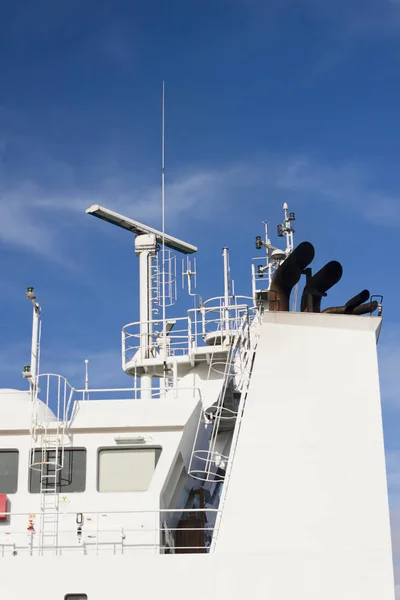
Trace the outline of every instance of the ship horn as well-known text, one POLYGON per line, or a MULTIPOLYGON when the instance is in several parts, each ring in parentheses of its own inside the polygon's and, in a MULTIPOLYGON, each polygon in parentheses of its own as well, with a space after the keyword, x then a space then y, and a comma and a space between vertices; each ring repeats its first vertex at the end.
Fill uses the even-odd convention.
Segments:
POLYGON ((285 261, 279 266, 274 275, 271 285, 269 296, 269 309, 272 311, 289 311, 289 305, 290 295, 293 288, 298 282, 304 269, 312 262, 315 252, 313 245, 308 242, 301 242, 293 251, 285 261))
POLYGON ((327 293, 325 293, 341 279, 343 271, 342 265, 337 261, 330 261, 312 277, 307 282, 302 295, 301 302, 301 312, 310 312, 317 313, 321 312, 321 303, 322 297, 326 297, 327 293))

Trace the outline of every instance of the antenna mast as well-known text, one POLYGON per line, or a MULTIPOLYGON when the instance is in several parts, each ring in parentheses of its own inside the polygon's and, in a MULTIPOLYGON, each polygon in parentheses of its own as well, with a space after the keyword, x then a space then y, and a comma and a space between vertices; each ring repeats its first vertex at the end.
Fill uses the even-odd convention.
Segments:
POLYGON ((295 213, 293 212, 288 213, 288 204, 285 202, 283 206, 284 216, 284 222, 282 225, 278 225, 278 236, 282 236, 284 234, 286 238, 286 248, 285 252, 287 257, 293 251, 294 247, 294 230, 291 225, 291 222, 295 220, 295 213))
POLYGON ((167 345, 166 318, 165 275, 166 264, 165 261, 165 83, 163 80, 162 85, 162 132, 161 165, 161 186, 162 218, 162 321, 163 351, 164 355, 163 359, 164 363, 163 369, 164 381, 166 387, 166 379, 167 369, 166 365, 167 357, 167 345))
POLYGON ((24 366, 23 373, 24 377, 29 380, 31 389, 32 399, 33 400, 37 392, 37 386, 40 367, 40 349, 41 327, 41 308, 37 300, 33 287, 27 287, 26 298, 32 302, 33 306, 32 329, 31 354, 30 366, 24 366))
POLYGON ((264 264, 259 264, 256 270, 254 262, 252 266, 253 296, 256 299, 256 293, 261 290, 258 288, 259 280, 263 278, 266 273, 267 286, 263 285, 262 290, 266 289, 269 290, 271 285, 274 274, 279 265, 291 254, 294 248, 294 230, 291 222, 295 220, 295 212, 288 212, 288 205, 285 201, 283 205, 284 221, 277 226, 277 233, 278 237, 286 237, 286 249, 282 250, 272 245, 269 235, 267 222, 263 221, 265 228, 265 236, 264 241, 261 236, 256 236, 255 245, 257 250, 265 248, 264 264))

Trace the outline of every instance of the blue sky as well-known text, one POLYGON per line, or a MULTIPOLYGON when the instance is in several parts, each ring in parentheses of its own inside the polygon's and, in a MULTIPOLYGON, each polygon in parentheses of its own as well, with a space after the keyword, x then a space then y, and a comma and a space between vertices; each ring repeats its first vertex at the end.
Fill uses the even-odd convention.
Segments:
POLYGON ((201 3, 183 0, 98 2, 69 0, 8 3, 2 1, 0 29, 0 269, 2 329, 0 386, 22 387, 21 367, 29 361, 31 311, 23 293, 27 285, 34 285, 43 306, 43 369, 65 373, 75 385, 83 385, 83 358, 90 358, 91 385, 127 385, 126 376, 121 373, 119 350, 121 325, 137 319, 137 267, 130 236, 85 215, 83 210, 95 202, 160 226, 160 108, 161 80, 166 79, 167 121, 166 195, 168 231, 200 246, 198 261, 198 290, 204 298, 220 293, 222 263, 218 260, 223 245, 229 245, 237 293, 250 292, 249 260, 254 254, 254 236, 262 231, 261 219, 279 222, 283 200, 297 213, 297 241, 308 239, 316 245, 316 266, 335 258, 344 264, 343 279, 331 295, 332 303, 348 298, 364 287, 384 295, 384 326, 380 347, 384 420, 396 551, 400 552, 400 407, 398 378, 400 321, 397 309, 396 255, 400 222, 400 173, 398 167, 400 139, 400 2, 385 0, 215 0, 201 3))

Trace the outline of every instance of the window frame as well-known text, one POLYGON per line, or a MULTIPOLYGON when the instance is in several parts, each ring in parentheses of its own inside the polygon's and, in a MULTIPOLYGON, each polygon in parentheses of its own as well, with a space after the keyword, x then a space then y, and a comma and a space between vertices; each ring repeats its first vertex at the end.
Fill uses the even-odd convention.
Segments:
POLYGON ((135 444, 123 444, 116 446, 104 446, 98 447, 97 452, 96 475, 96 491, 101 494, 118 493, 126 494, 131 493, 145 493, 149 490, 160 458, 163 450, 162 446, 158 444, 153 444, 149 445, 145 444, 141 445, 135 444), (147 489, 146 490, 126 491, 99 491, 100 473, 100 453, 105 450, 109 450, 118 452, 124 450, 156 450, 156 460, 154 470, 147 489))
POLYGON ((18 492, 19 484, 19 470, 20 452, 18 448, 0 448, 0 453, 12 453, 17 455, 17 459, 16 480, 16 487, 15 491, 11 492, 9 491, 5 491, 3 492, 0 488, 0 493, 3 493, 7 495, 12 495, 17 493, 18 492))
MULTIPOLYGON (((86 492, 87 478, 87 448, 82 446, 78 446, 76 447, 70 447, 64 448, 64 452, 84 451, 85 455, 85 471, 84 484, 83 489, 77 491, 67 490, 63 490, 60 481, 60 485, 57 485, 57 493, 60 494, 62 493, 67 494, 77 494, 86 492)), ((37 469, 33 469, 29 466, 28 471, 28 493, 32 494, 36 494, 40 493, 40 471, 37 469), (38 491, 32 491, 32 477, 33 473, 38 473, 39 477, 39 487, 38 491)), ((31 464, 32 454, 33 453, 42 451, 42 447, 38 447, 33 449, 29 452, 29 464, 31 464)), ((60 475, 61 479, 62 470, 61 468, 60 475)))

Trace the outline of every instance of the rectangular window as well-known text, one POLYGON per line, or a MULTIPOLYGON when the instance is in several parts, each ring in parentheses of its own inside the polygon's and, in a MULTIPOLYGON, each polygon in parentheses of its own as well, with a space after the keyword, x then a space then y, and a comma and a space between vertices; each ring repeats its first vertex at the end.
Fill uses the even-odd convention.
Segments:
POLYGON ((51 489, 54 485, 54 477, 52 477, 57 470, 57 492, 69 493, 80 492, 84 492, 86 484, 86 449, 80 448, 69 448, 64 450, 63 458, 60 450, 58 450, 58 457, 56 461, 56 450, 48 450, 45 456, 42 456, 42 449, 35 449, 34 454, 34 466, 30 468, 29 481, 29 491, 32 493, 40 493, 41 463, 42 459, 46 464, 43 464, 43 488, 51 489), (56 469, 56 462, 61 466, 62 462, 62 467, 56 469))
POLYGON ((0 493, 7 494, 12 494, 17 492, 18 484, 18 474, 19 454, 18 450, 13 449, 11 450, 0 449, 0 493))
POLYGON ((161 448, 131 448, 128 447, 124 448, 107 448, 99 450, 98 461, 98 491, 103 492, 123 492, 146 491, 149 486, 161 452, 161 448))
POLYGON ((85 594, 67 594, 66 596, 65 594, 64 600, 87 600, 87 595, 85 594))

